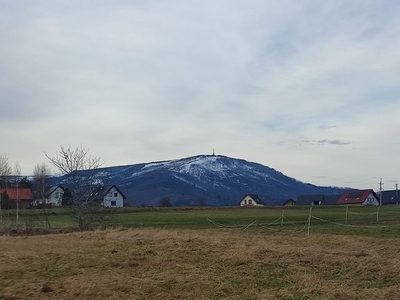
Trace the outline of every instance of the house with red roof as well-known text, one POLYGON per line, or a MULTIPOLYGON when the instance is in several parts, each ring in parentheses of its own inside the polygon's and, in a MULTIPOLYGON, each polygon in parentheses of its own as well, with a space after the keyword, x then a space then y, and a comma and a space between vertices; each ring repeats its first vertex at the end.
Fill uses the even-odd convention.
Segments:
POLYGON ((337 202, 338 205, 375 205, 375 206, 379 205, 379 198, 377 194, 371 189, 367 189, 365 190, 348 190, 344 192, 337 202))
POLYGON ((31 205, 30 204, 34 199, 32 192, 30 188, 18 188, 20 189, 12 188, 8 188, 6 189, 0 189, 0 194, 1 192, 2 198, 0 199, 4 199, 3 195, 4 195, 8 198, 9 208, 14 209, 17 207, 17 201, 19 205, 19 208, 27 208, 31 205))

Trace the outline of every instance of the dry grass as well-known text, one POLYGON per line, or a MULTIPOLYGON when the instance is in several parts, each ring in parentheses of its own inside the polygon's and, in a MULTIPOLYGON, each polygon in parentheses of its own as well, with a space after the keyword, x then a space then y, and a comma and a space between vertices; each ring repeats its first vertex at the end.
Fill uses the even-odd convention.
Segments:
POLYGON ((0 299, 191 299, 393 299, 400 299, 400 239, 381 239, 360 237, 320 235, 306 236, 281 234, 269 235, 264 233, 227 230, 186 230, 131 229, 68 233, 42 236, 16 237, 0 236, 0 299))

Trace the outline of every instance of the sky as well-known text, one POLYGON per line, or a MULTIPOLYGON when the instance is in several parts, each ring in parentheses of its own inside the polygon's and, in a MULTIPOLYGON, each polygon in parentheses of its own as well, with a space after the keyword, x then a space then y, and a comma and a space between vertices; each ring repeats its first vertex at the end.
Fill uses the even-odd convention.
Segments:
POLYGON ((183 158, 201 154, 215 154, 243 159, 268 166, 298 180, 318 185, 377 189, 381 177, 386 191, 394 188, 400 181, 400 140, 398 136, 400 125, 400 0, 277 1, 261 0, 229 0, 111 1, 5 0, 0 2, 0 154, 7 155, 11 164, 19 163, 23 174, 32 174, 34 166, 44 162, 50 164, 44 153, 54 157, 61 146, 84 147, 92 157, 101 157, 105 167, 183 158))

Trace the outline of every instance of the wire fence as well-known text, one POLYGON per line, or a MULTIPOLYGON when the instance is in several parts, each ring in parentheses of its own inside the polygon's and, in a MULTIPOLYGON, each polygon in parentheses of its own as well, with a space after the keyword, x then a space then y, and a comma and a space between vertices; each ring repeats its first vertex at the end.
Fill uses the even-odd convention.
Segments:
POLYGON ((207 218, 210 229, 214 227, 231 229, 244 230, 259 228, 277 232, 290 232, 305 233, 309 236, 312 232, 321 233, 329 233, 333 234, 338 233, 364 234, 373 233, 378 235, 379 231, 385 233, 383 236, 396 236, 400 237, 400 209, 393 210, 389 210, 382 212, 380 207, 370 208, 365 212, 363 208, 353 207, 346 207, 339 210, 337 209, 333 210, 321 209, 310 207, 307 215, 304 209, 301 215, 297 210, 296 214, 289 215, 285 214, 285 210, 282 208, 281 216, 269 222, 263 222, 259 220, 255 220, 248 224, 238 224, 232 225, 226 224, 207 218), (370 210, 375 209, 375 211, 370 210))

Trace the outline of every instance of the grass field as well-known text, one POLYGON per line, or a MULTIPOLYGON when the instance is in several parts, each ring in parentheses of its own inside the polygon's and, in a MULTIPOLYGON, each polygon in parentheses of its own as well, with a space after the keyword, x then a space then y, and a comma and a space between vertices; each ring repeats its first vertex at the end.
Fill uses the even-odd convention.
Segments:
MULTIPOLYGON (((110 224, 109 229, 80 232, 69 232, 75 224, 65 208, 50 210, 49 219, 53 230, 68 233, 25 236, 23 223, 29 218, 28 212, 20 217, 20 227, 16 231, 14 212, 10 211, 3 215, 2 227, 15 228, 8 232, 19 236, 4 235, 0 236, 0 299, 243 299, 400 299, 400 207, 317 207, 313 207, 311 213, 309 207, 284 208, 280 207, 254 208, 225 207, 221 208, 190 208, 146 209, 130 208, 103 211, 110 224)), ((34 215, 35 225, 38 229, 44 224, 42 215, 38 210, 34 215)))
POLYGON ((103 230, 34 236, 0 236, 0 299, 236 299, 282 299, 399 299, 400 291, 400 239, 393 239, 317 234, 309 236, 286 233, 273 234, 257 231, 241 231, 229 229, 135 229, 120 228, 103 230))
MULTIPOLYGON (((110 227, 145 228, 192 229, 219 228, 231 228, 279 232, 290 232, 302 234, 308 233, 313 234, 318 233, 348 235, 356 235, 380 237, 400 237, 400 206, 374 207, 349 207, 339 206, 323 207, 312 207, 310 219, 310 207, 261 207, 257 208, 223 207, 196 208, 192 207, 182 208, 127 208, 111 210, 105 209, 101 212, 110 227), (307 228, 310 221, 310 229, 307 228)), ((63 208, 56 208, 49 211, 48 217, 52 228, 68 228, 76 226, 67 209, 63 208)), ((40 228, 44 226, 44 217, 40 210, 29 210, 21 213, 19 231, 23 231, 27 217, 34 220, 33 227, 40 228)), ((8 228, 15 228, 15 212, 9 211, 3 217, 3 224, 7 224, 8 228)))

